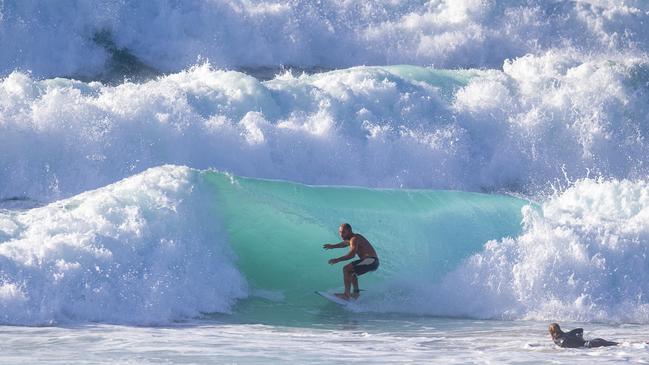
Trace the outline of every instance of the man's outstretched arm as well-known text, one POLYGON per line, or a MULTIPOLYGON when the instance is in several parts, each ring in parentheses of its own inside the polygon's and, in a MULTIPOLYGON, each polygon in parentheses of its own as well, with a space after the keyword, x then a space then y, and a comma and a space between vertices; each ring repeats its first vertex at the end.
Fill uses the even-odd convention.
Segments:
POLYGON ((356 255, 356 244, 354 239, 352 239, 349 244, 350 248, 350 251, 345 255, 338 258, 333 259, 329 260, 329 264, 334 264, 338 262, 348 260, 352 258, 356 255))
POLYGON ((325 244, 324 243, 323 248, 326 249, 343 248, 348 246, 348 242, 346 241, 342 241, 342 242, 335 244, 325 244))

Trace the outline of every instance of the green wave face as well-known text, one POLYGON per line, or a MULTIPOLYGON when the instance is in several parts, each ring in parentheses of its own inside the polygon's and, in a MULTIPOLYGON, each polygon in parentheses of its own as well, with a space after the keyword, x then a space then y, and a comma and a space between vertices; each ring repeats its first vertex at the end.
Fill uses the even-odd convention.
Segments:
POLYGON ((383 190, 349 187, 317 187, 285 182, 242 178, 216 172, 205 172, 205 179, 215 192, 215 208, 223 221, 232 247, 238 256, 238 265, 253 289, 281 293, 280 304, 292 306, 316 306, 324 300, 312 294, 314 290, 338 289, 342 286, 342 264, 331 266, 326 260, 346 254, 347 249, 323 250, 322 244, 339 242, 338 227, 343 222, 349 222, 356 232, 363 234, 375 246, 381 262, 379 270, 361 277, 360 286, 373 292, 381 290, 385 283, 401 280, 412 280, 434 282, 458 265, 462 259, 480 250, 485 241, 520 234, 521 208, 527 201, 506 196, 450 191, 398 190, 383 190))

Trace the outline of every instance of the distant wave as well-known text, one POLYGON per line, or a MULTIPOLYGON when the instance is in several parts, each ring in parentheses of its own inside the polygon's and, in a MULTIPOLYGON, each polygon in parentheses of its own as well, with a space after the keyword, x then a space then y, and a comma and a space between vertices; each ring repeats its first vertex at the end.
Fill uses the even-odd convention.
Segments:
POLYGON ((207 64, 144 83, 125 83, 114 86, 63 79, 38 80, 16 71, 0 82, 0 197, 24 196, 47 202, 108 184, 151 167, 169 163, 202 168, 215 168, 247 176, 283 179, 314 184, 326 184, 518 192, 532 196, 545 195, 549 189, 582 177, 640 178, 647 174, 649 94, 649 65, 642 59, 584 59, 580 54, 551 51, 543 56, 527 56, 504 63, 504 70, 441 70, 411 66, 360 67, 307 75, 285 73, 265 82, 239 72, 216 70, 207 64))
POLYGON ((59 1, 54 4, 8 0, 0 3, 0 75, 6 75, 15 70, 31 70, 36 77, 74 76, 84 78, 103 77, 112 72, 132 76, 135 69, 143 71, 176 72, 195 64, 199 58, 208 59, 215 67, 236 69, 266 66, 279 66, 340 68, 361 65, 408 64, 443 68, 499 68, 505 60, 558 48, 574 47, 588 54, 646 54, 649 48, 646 25, 649 20, 649 6, 642 0, 608 1, 484 1, 464 0, 442 1, 376 1, 368 2, 291 0, 287 2, 269 1, 202 1, 180 2, 159 0, 151 1, 59 1))

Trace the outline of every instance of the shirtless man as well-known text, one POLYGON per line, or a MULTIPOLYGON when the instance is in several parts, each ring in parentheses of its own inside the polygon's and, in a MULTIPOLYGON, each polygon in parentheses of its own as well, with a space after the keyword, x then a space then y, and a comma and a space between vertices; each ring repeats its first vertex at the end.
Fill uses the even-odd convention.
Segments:
POLYGON ((353 232, 351 225, 347 223, 342 223, 339 229, 339 233, 343 241, 336 244, 327 244, 323 245, 323 249, 343 248, 349 246, 350 250, 347 254, 338 258, 331 259, 327 262, 332 265, 341 261, 345 261, 354 258, 357 254, 359 259, 348 264, 343 267, 344 284, 345 288, 344 293, 338 293, 335 295, 348 301, 351 297, 358 298, 360 290, 358 286, 358 276, 377 269, 379 265, 379 260, 375 250, 368 240, 361 235, 353 232), (354 290, 353 295, 350 293, 351 285, 353 285, 354 290))

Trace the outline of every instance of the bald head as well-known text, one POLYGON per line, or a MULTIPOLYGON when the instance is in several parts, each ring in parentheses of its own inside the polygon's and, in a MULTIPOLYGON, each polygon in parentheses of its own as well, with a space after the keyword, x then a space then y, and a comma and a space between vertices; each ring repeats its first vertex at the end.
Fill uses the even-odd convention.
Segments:
POLYGON ((344 240, 349 240, 353 235, 352 228, 350 224, 348 223, 344 223, 340 225, 339 230, 340 237, 344 240))

